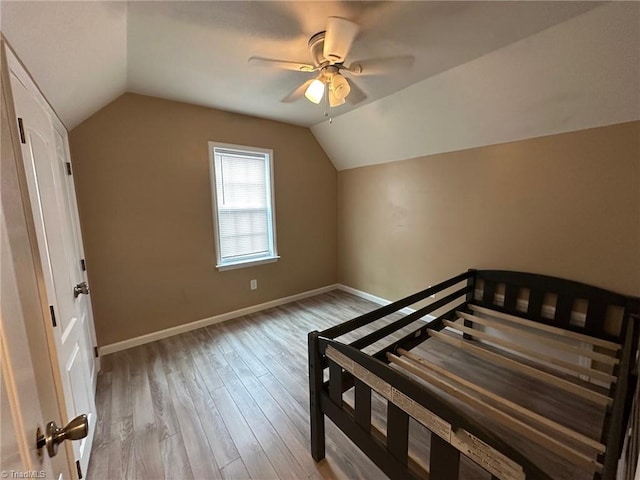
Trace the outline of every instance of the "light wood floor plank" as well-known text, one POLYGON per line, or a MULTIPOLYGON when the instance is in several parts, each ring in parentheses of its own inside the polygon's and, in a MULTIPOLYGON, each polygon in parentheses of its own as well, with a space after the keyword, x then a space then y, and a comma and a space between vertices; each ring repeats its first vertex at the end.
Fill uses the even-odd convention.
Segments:
POLYGON ((127 351, 131 367, 131 392, 133 408, 133 424, 135 432, 144 432, 151 428, 155 428, 155 421, 152 405, 151 389, 149 383, 149 378, 147 374, 147 368, 146 357, 143 349, 139 347, 127 351))
POLYGON ((239 458, 228 464, 221 469, 222 476, 224 480, 230 480, 249 479, 251 478, 244 464, 240 458, 239 458))
POLYGON ((206 387, 210 392, 223 385, 223 383, 218 374, 209 357, 207 350, 198 336, 192 332, 184 335, 186 348, 189 348, 192 356, 193 362, 206 386, 206 387))
POLYGON ((113 416, 111 411, 112 393, 112 372, 108 371, 100 374, 98 377, 96 390, 99 392, 108 392, 108 394, 104 393, 96 396, 96 410, 100 412, 100 415, 97 415, 97 420, 93 444, 95 448, 103 444, 108 444, 110 440, 110 429, 113 416))
POLYGON ((151 405, 154 413, 155 423, 159 433, 159 440, 161 441, 177 433, 179 428, 169 391, 165 373, 162 363, 161 355, 158 346, 158 341, 144 346, 148 356, 149 367, 147 371, 150 388, 152 403, 151 405))
MULTIPOLYGON (((143 430, 135 431, 135 424, 134 427, 134 436, 135 476, 136 480, 159 479, 165 478, 164 469, 161 456, 161 451, 158 432, 155 425, 149 426, 143 430)), ((103 478, 94 476, 90 478, 103 478)))
POLYGON ((204 430, 205 435, 217 464, 221 468, 241 457, 214 402, 209 391, 197 372, 183 372, 183 377, 188 390, 194 405, 195 410, 194 415, 197 415, 204 430))
POLYGON ((108 478, 135 478, 135 462, 133 448, 133 421, 131 416, 118 418, 111 428, 112 433, 108 451, 109 457, 109 474, 108 478))
MULTIPOLYGON (((111 407, 111 423, 121 418, 131 417, 132 413, 132 405, 130 391, 130 372, 129 363, 126 360, 122 361, 115 361, 112 370, 111 394, 112 392, 111 407)), ((126 352, 121 352, 121 357, 126 357, 126 352)))
POLYGON ((226 387, 268 458, 279 478, 302 478, 307 476, 292 453, 273 427, 231 368, 228 368, 220 372, 226 387))
POLYGON ((244 374, 242 367, 237 369, 235 362, 233 365, 234 370, 252 398, 265 416, 291 453, 296 459, 304 471, 306 475, 310 475, 318 471, 318 465, 308 454, 308 436, 299 430, 257 378, 244 374))
POLYGON ((161 456, 165 474, 165 479, 172 480, 200 480, 194 477, 187 454, 185 449, 184 440, 180 432, 163 439, 160 443, 161 456))
POLYGON ((110 457, 110 453, 111 445, 107 438, 107 441, 102 441, 98 443, 94 442, 88 467, 88 472, 90 472, 91 478, 100 479, 109 479, 110 457))
POLYGON ((265 478, 276 479, 278 476, 248 424, 229 393, 225 387, 221 387, 210 393, 224 420, 228 430, 233 440, 250 475, 254 478, 265 478))
POLYGON ((222 478, 217 464, 213 455, 199 419, 195 412, 195 408, 182 372, 176 372, 168 375, 168 383, 171 390, 176 414, 180 427, 180 431, 191 470, 195 479, 218 479, 222 478))

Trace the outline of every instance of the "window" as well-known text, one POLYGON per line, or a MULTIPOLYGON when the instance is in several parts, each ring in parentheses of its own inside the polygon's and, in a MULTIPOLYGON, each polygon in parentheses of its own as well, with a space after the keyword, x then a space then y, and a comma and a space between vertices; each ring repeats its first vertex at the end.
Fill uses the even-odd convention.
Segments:
POLYGON ((275 228, 275 214, 273 206, 273 150, 209 142, 211 165, 210 163, 216 240, 217 266, 219 270, 236 268, 263 263, 274 262, 279 258, 277 254, 275 228))

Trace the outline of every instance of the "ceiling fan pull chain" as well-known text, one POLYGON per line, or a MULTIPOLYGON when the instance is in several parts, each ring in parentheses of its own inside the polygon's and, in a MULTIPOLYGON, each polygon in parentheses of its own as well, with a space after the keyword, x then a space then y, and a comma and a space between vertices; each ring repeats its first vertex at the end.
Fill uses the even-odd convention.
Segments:
POLYGON ((324 83, 325 88, 324 97, 325 102, 324 100, 325 107, 324 116, 327 117, 329 116, 330 107, 329 98, 329 86, 328 82, 325 81, 325 85, 324 83))

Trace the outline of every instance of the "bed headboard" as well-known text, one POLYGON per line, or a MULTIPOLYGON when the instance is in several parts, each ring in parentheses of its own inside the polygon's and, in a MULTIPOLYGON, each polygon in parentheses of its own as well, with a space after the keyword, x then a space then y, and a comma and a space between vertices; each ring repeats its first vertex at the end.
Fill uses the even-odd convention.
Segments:
POLYGON ((640 299, 619 294, 600 288, 569 280, 537 274, 499 270, 470 270, 469 284, 474 288, 467 299, 475 304, 545 324, 603 339, 619 342, 625 331, 629 316, 640 312, 640 299))

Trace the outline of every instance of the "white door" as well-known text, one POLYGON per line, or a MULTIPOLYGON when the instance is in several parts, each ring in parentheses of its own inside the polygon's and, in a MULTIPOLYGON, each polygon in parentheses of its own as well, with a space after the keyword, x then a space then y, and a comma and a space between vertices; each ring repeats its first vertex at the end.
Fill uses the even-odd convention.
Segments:
MULTIPOLYGON (((74 272, 74 277, 84 282, 88 282, 86 274, 86 266, 84 260, 84 252, 82 242, 75 189, 72 175, 66 174, 63 178, 62 190, 64 206, 68 213, 70 232, 71 251, 73 256, 70 267, 74 272)), ((88 294, 82 294, 77 297, 77 311, 82 313, 83 329, 87 337, 86 347, 87 349, 86 356, 89 360, 89 376, 91 380, 92 389, 94 393, 97 383, 97 375, 99 368, 99 359, 94 348, 96 341, 91 305, 88 294)), ((70 155, 68 143, 68 136, 65 128, 55 116, 53 121, 57 163, 65 168, 72 168, 66 166, 68 161, 70 165, 70 155)))
MULTIPOLYGON (((43 416, 38 394, 32 360, 30 356, 16 272, 9 240, 9 234, 5 217, 5 206, 3 201, 0 217, 0 273, 2 280, 0 284, 0 448, 0 475, 4 478, 18 478, 18 474, 25 472, 43 472, 47 478, 56 479, 54 467, 46 455, 40 457, 34 448, 37 428, 43 428, 48 419, 43 416)), ((54 392, 52 402, 56 401, 54 392)))
MULTIPOLYGON (((9 234, 4 212, 5 208, 4 202, 0 211, 0 273, 2 280, 0 284, 0 446, 0 475, 4 478, 31 478, 25 472, 35 472, 36 478, 69 478, 62 472, 58 471, 47 455, 38 455, 35 445, 37 427, 43 429, 49 419, 44 416, 39 400, 33 364, 31 359, 24 321, 24 313, 21 305, 19 285, 10 247, 9 234)), ((52 402, 56 402, 55 392, 52 388, 52 402)))
POLYGON ((73 442, 75 460, 79 461, 82 471, 86 472, 96 423, 95 390, 96 363, 94 353, 95 344, 91 310, 88 294, 77 290, 86 280, 82 267, 82 253, 72 181, 68 177, 70 166, 65 136, 55 127, 57 120, 40 94, 28 75, 14 57, 8 55, 11 85, 17 119, 19 124, 25 170, 41 260, 43 265, 45 285, 52 318, 52 330, 60 376, 67 417, 62 420, 66 422, 81 414, 86 414, 89 419, 89 435, 82 441, 73 442))
MULTIPOLYGON (((73 480, 70 445, 60 445, 60 453, 52 458, 36 449, 36 434, 38 426, 42 431, 50 420, 61 426, 61 406, 58 402, 56 386, 52 376, 52 366, 47 335, 43 327, 49 306, 43 302, 42 270, 37 260, 30 213, 25 210, 25 193, 20 186, 21 161, 13 114, 9 115, 10 94, 6 65, 3 55, 1 73, 0 161, 0 478, 45 478, 55 480, 73 480)), ((0 38, 0 50, 3 43, 0 38)))

